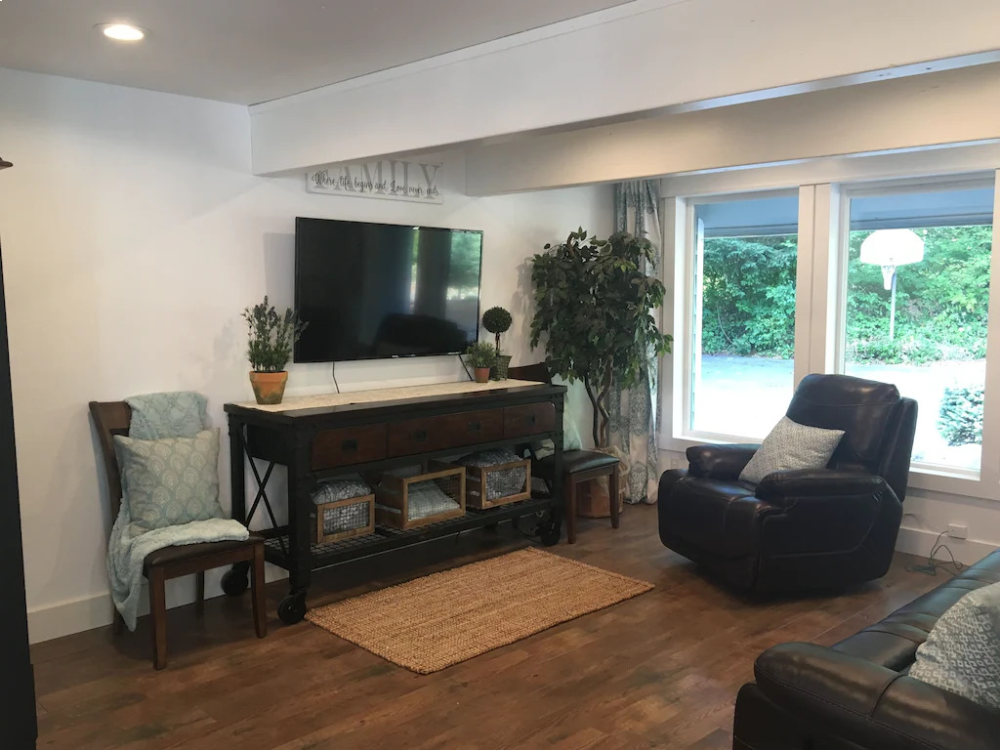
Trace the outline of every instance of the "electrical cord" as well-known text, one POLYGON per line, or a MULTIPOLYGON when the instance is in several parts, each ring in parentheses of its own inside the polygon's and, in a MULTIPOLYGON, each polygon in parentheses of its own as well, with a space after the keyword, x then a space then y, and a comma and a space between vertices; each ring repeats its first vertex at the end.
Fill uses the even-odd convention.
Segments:
POLYGON ((906 571, 920 573, 932 576, 936 576, 939 569, 943 569, 946 572, 956 574, 962 571, 966 566, 956 559, 952 551, 947 545, 942 542, 942 538, 949 532, 946 530, 939 533, 928 557, 927 563, 923 565, 911 564, 906 566, 906 571), (942 550, 947 552, 951 561, 940 560, 936 560, 935 557, 942 550), (950 570, 949 566, 953 567, 954 571, 950 570))
POLYGON ((332 376, 335 386, 338 396, 341 392, 336 376, 335 369, 336 364, 334 361, 332 364, 332 376))
POLYGON ((468 367, 465 361, 459 353, 459 359, 464 369, 465 370, 470 381, 474 381, 475 379, 468 367))

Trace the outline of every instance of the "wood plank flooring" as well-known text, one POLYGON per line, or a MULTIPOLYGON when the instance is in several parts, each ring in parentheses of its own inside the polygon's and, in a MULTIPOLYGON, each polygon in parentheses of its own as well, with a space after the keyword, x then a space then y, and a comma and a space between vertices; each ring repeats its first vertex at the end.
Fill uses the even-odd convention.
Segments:
MULTIPOLYGON (((411 674, 306 622, 289 628, 277 620, 275 610, 286 584, 277 581, 268 588, 270 636, 260 641, 253 636, 249 597, 211 600, 199 621, 192 606, 171 611, 168 628, 170 666, 160 673, 151 668, 147 624, 141 621, 138 632, 114 638, 109 627, 49 642, 33 648, 39 708, 40 747, 55 750, 168 750, 353 750, 500 748, 729 750, 735 693, 752 675, 753 659, 766 647, 792 639, 830 644, 877 620, 944 580, 905 571, 909 558, 899 555, 886 579, 839 596, 755 602, 740 598, 704 578, 689 562, 663 548, 657 536, 655 507, 628 507, 617 532, 605 521, 581 521, 577 545, 551 548, 556 553, 655 583, 654 591, 429 676, 411 674)), ((525 545, 514 531, 502 526, 498 533, 477 532, 422 547, 418 561, 409 554, 356 563, 316 575, 310 603, 318 605, 525 545)))

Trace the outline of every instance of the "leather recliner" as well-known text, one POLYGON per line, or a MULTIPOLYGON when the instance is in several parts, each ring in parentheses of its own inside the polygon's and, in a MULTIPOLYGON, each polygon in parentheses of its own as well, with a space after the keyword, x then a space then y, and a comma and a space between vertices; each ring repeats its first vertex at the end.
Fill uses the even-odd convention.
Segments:
POLYGON ((810 375, 802 380, 786 413, 796 423, 820 428, 845 430, 844 436, 826 469, 779 471, 764 477, 757 486, 739 480, 739 475, 760 445, 703 445, 687 449, 688 469, 667 471, 661 477, 658 496, 659 532, 664 545, 688 558, 738 589, 763 593, 842 587, 882 577, 890 565, 902 515, 917 415, 917 402, 900 396, 896 386, 840 375, 810 375))

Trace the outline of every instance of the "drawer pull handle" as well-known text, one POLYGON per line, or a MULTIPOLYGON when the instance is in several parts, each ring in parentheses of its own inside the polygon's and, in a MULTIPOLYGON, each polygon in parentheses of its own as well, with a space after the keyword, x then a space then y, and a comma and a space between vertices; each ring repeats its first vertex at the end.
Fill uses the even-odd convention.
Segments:
POLYGON ((477 433, 481 431, 482 427, 481 423, 478 421, 473 421, 468 424, 469 431, 473 432, 477 432, 477 433))
POLYGON ((419 443, 423 443, 427 441, 427 432, 424 430, 420 430, 413 433, 412 437, 415 442, 419 443))
POLYGON ((528 424, 533 425, 535 425, 537 421, 537 416, 533 414, 527 418, 527 420, 528 424))
POLYGON ((357 440, 353 439, 349 439, 342 442, 342 451, 345 453, 350 453, 357 452, 358 448, 357 440))

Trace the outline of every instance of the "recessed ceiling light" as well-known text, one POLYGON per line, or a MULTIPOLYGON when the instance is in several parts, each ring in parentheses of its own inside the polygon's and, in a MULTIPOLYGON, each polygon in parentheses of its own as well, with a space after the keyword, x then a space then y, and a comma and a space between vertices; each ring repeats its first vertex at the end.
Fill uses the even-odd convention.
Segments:
POLYGON ((117 41, 132 42, 140 41, 146 37, 146 31, 138 27, 129 24, 115 23, 109 24, 102 24, 97 27, 107 37, 117 41))

